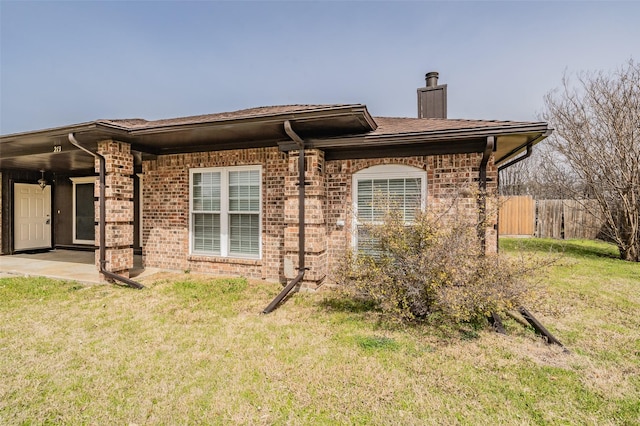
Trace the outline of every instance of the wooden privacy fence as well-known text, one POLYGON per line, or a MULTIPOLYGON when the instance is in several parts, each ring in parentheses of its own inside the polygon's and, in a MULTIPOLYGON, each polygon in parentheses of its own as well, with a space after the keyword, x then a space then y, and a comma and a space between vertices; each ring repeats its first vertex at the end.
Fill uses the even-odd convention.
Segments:
POLYGON ((604 224, 604 220, 593 213, 598 211, 596 200, 535 200, 529 196, 514 196, 502 200, 499 213, 500 214, 499 231, 500 235, 525 235, 543 238, 572 239, 578 238, 583 239, 595 239, 604 224))
POLYGON ((534 236, 535 214, 535 202, 531 196, 513 196, 506 198, 502 198, 500 202, 499 219, 499 235, 527 235, 534 236))

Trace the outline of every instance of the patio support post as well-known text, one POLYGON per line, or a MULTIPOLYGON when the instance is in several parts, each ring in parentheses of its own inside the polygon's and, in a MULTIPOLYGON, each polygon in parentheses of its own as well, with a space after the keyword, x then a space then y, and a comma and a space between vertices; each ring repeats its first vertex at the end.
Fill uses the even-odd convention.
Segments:
POLYGON ((286 179, 285 186, 285 248, 284 271, 286 279, 293 279, 299 267, 300 253, 304 254, 306 272, 300 288, 314 291, 320 286, 327 273, 327 229, 324 209, 326 198, 324 152, 317 149, 304 149, 305 162, 300 161, 300 151, 290 151, 289 156, 289 175, 286 179), (303 205, 305 214, 302 218, 299 214, 297 181, 301 164, 304 169, 305 200, 303 205), (301 227, 303 228, 305 245, 301 247, 299 235, 301 227))
MULTIPOLYGON (((130 145, 126 143, 110 140, 98 142, 97 153, 104 157, 105 169, 105 185, 104 192, 100 192, 100 184, 96 185, 96 197, 100 200, 100 193, 104 194, 105 229, 104 242, 104 265, 98 265, 99 268, 126 278, 129 278, 129 271, 133 266, 133 224, 134 216, 133 193, 133 157, 130 151, 130 145)), ((96 241, 101 241, 100 227, 96 226, 96 241)), ((96 209, 96 222, 100 223, 100 209, 96 209)), ((100 262, 98 250, 96 254, 96 263, 100 262)), ((96 168, 100 167, 99 162, 96 158, 96 168)), ((102 279, 110 279, 102 273, 102 279)))
POLYGON ((478 207, 478 226, 477 231, 482 254, 497 251, 497 246, 496 231, 493 227, 495 212, 491 212, 492 216, 491 221, 487 216, 487 196, 490 192, 487 191, 487 174, 489 167, 492 177, 493 187, 497 182, 497 169, 492 160, 492 155, 495 144, 495 139, 492 135, 487 138, 479 169, 479 184, 478 207), (493 237, 491 245, 487 246, 487 236, 493 237))
POLYGON ((303 287, 316 289, 326 276, 327 260, 327 237, 324 210, 325 192, 324 165, 324 152, 320 150, 306 150, 304 140, 291 128, 291 123, 287 120, 284 124, 285 133, 299 146, 297 152, 289 152, 289 174, 285 179, 285 247, 284 274, 286 278, 291 280, 285 287, 263 311, 264 315, 272 312, 295 287, 303 287))

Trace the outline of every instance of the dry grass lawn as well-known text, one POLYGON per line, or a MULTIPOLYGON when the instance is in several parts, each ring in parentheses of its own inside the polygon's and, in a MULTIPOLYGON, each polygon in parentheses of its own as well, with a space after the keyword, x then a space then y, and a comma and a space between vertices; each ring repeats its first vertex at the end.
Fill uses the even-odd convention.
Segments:
MULTIPOLYGON (((138 291, 112 286, 92 286, 30 278, 0 278, 0 424, 407 424, 640 424, 640 266, 612 259, 613 248, 602 243, 574 242, 564 245, 565 255, 547 279, 544 303, 528 307, 572 352, 546 344, 531 331, 512 320, 506 321, 508 336, 468 327, 457 330, 429 325, 402 328, 382 322, 375 310, 328 293, 297 294, 270 316, 259 313, 281 288, 275 284, 183 274, 158 276, 145 282, 147 289, 138 291)), ((545 240, 505 240, 502 249, 510 251, 524 243, 524 249, 544 253, 560 243, 545 240)))

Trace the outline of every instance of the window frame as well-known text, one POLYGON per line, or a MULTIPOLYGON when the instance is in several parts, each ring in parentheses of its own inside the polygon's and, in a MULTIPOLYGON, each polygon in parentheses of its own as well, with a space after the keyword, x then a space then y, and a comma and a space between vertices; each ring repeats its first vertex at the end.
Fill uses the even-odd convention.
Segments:
POLYGON ((143 200, 144 200, 143 196, 144 186, 144 173, 137 173, 139 190, 138 193, 138 206, 139 204, 138 213, 138 227, 139 245, 142 249, 144 245, 143 242, 143 217, 144 209, 143 200))
POLYGON ((250 165, 248 166, 210 167, 202 168, 193 168, 189 170, 189 255, 244 259, 262 259, 262 236, 263 198, 262 165, 250 165), (208 213, 205 211, 194 211, 193 206, 194 199, 193 195, 194 189, 193 182, 195 173, 220 173, 220 252, 218 253, 194 249, 194 215, 197 213, 208 213), (237 171, 258 171, 259 192, 258 211, 249 211, 229 212, 229 173, 237 171), (230 214, 249 214, 258 216, 258 254, 252 254, 234 253, 230 251, 231 242, 230 221, 230 214))
POLYGON ((392 164, 387 165, 377 165, 368 167, 357 172, 352 175, 352 208, 353 212, 352 229, 352 247, 356 252, 358 249, 358 226, 365 223, 369 223, 374 225, 383 223, 381 221, 361 222, 358 218, 358 181, 382 179, 386 180, 404 178, 420 178, 420 208, 423 212, 426 208, 427 194, 427 174, 425 170, 412 166, 392 164))
POLYGON ((94 240, 85 240, 77 238, 77 186, 80 185, 93 184, 93 192, 95 193, 96 176, 88 176, 84 177, 70 177, 72 184, 72 244, 91 245, 96 245, 95 239, 95 194, 94 196, 94 240))

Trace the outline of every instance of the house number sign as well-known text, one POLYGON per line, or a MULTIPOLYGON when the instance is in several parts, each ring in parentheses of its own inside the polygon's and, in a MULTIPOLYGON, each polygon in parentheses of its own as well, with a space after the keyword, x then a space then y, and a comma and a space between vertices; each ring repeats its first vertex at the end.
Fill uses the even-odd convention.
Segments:
POLYGON ((56 153, 62 152, 62 146, 60 145, 54 145, 53 148, 53 152, 56 153))

